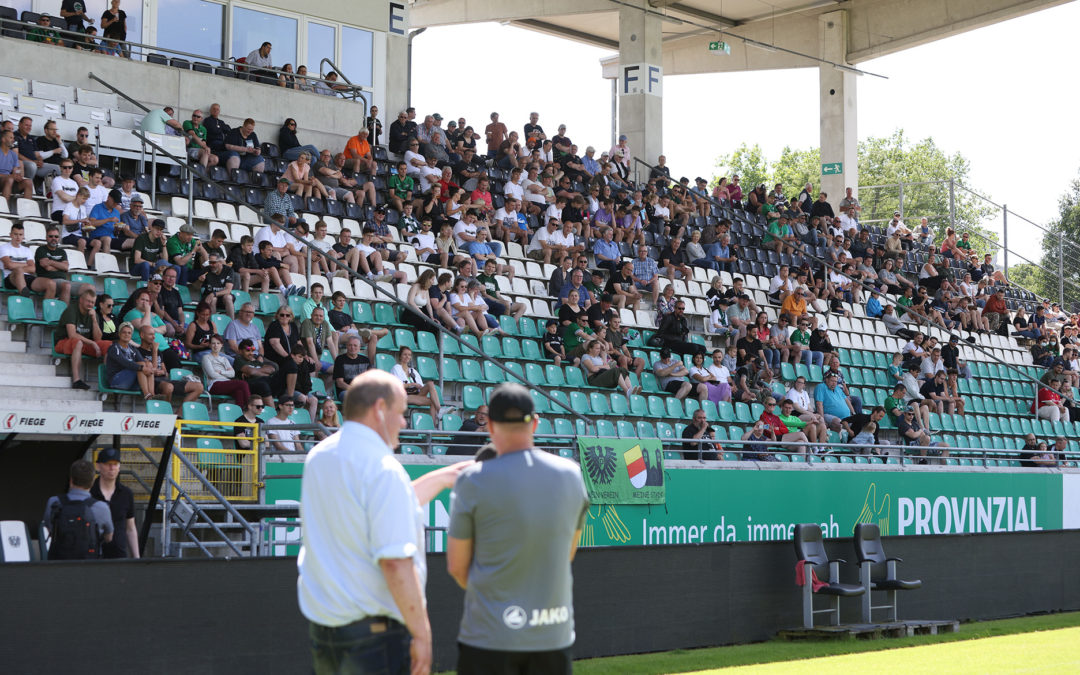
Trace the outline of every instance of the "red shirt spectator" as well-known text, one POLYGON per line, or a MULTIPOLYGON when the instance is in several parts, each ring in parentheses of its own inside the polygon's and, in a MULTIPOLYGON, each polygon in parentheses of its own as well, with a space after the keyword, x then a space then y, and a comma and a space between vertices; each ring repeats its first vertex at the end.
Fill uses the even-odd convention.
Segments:
POLYGON ((785 434, 789 433, 788 427, 774 414, 767 412, 761 412, 760 420, 771 427, 775 438, 782 438, 785 434))
POLYGON ((1057 405, 1061 404, 1062 398, 1058 392, 1049 387, 1043 387, 1038 390, 1036 402, 1031 405, 1030 410, 1034 415, 1044 403, 1052 402, 1057 405))

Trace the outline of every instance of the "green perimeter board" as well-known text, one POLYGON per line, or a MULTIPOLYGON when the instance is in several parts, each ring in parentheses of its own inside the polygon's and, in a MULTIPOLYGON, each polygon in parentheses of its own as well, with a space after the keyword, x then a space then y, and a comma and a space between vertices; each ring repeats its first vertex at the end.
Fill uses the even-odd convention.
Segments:
MULTIPOLYGON (((589 510, 582 543, 589 546, 700 543, 789 539, 795 523, 820 522, 827 537, 850 537, 856 522, 877 522, 885 535, 941 534, 1062 528, 1062 475, 1012 473, 828 471, 669 469, 665 469, 666 505, 593 505, 589 510)), ((299 500, 301 482, 297 479, 267 480, 266 503, 285 503, 299 500)), ((449 491, 445 491, 428 508, 428 527, 448 526, 449 491)), ((303 470, 301 464, 270 464, 265 467, 269 475, 294 475, 303 470)), ((438 467, 406 464, 407 473, 414 478, 438 467)), ((433 551, 444 551, 443 537, 435 535, 433 551)))

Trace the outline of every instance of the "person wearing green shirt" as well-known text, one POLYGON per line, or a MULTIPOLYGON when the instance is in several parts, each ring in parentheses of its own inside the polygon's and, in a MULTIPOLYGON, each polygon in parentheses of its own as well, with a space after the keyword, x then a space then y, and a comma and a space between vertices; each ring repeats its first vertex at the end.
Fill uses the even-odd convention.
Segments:
POLYGON ((63 42, 56 30, 51 27, 51 17, 47 14, 41 14, 38 19, 37 26, 30 30, 26 39, 30 41, 56 45, 62 45, 63 42))
POLYGON ((526 311, 525 303, 515 302, 500 294, 496 276, 498 268, 497 262, 489 258, 484 265, 483 272, 477 275, 477 280, 483 285, 482 296, 487 304, 490 312, 497 317, 509 312, 515 319, 520 319, 526 311))
POLYGON ((911 307, 913 303, 912 294, 912 289, 910 286, 906 286, 903 291, 903 295, 897 298, 896 303, 896 313, 898 318, 903 317, 906 310, 903 308, 911 307))
POLYGON ((193 110, 191 120, 185 121, 182 126, 184 134, 188 139, 187 152, 190 159, 197 161, 204 169, 217 165, 219 161, 217 155, 213 154, 206 142, 207 134, 207 128, 202 124, 203 114, 201 110, 193 110))
POLYGON ((168 261, 179 268, 178 284, 186 285, 198 278, 197 270, 202 269, 194 267, 196 259, 202 252, 202 246, 200 241, 194 237, 195 231, 193 225, 185 224, 180 227, 179 231, 167 240, 166 247, 168 261))
POLYGON ((767 199, 766 203, 762 206, 761 213, 765 216, 767 221, 770 222, 777 220, 779 216, 779 212, 775 204, 775 199, 771 194, 767 199))
POLYGON ((397 167, 397 173, 390 176, 387 182, 391 206, 398 211, 402 211, 404 202, 411 202, 415 188, 415 183, 414 179, 406 174, 408 168, 406 162, 400 162, 397 167))
POLYGON ((583 311, 577 315, 575 322, 567 325, 564 330, 564 347, 569 358, 576 359, 580 358, 585 352, 585 348, 588 342, 591 342, 594 332, 588 325, 588 317, 587 312, 583 311))
POLYGON ((904 402, 905 384, 901 383, 897 383, 894 387, 892 395, 885 398, 883 405, 887 418, 891 420, 895 425, 902 415, 906 405, 904 402))

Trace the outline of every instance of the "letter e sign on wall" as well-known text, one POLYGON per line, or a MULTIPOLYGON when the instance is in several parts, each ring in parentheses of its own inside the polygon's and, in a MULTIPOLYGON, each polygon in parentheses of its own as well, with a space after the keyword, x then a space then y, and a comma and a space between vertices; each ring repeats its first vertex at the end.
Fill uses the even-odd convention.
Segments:
POLYGON ((389 2, 388 32, 392 34, 405 36, 407 29, 406 11, 404 3, 393 2, 389 2))

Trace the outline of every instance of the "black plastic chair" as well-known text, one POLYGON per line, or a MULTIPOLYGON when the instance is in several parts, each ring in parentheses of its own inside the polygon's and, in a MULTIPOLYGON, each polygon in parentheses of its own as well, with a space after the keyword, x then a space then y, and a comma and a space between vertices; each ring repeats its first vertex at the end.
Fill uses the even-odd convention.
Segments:
POLYGON ((237 185, 246 185, 249 183, 250 179, 247 171, 242 169, 237 168, 235 169, 229 169, 229 181, 237 185))
POLYGON ((230 67, 224 66, 216 66, 213 71, 215 75, 221 76, 229 78, 236 78, 236 73, 234 69, 230 67))
POLYGON ((181 189, 173 178, 169 176, 158 176, 157 192, 162 194, 171 196, 181 194, 181 189))
POLYGON ((229 171, 223 166, 218 165, 208 168, 210 179, 218 183, 225 183, 230 181, 229 171))
POLYGON ((147 55, 146 59, 148 63, 156 64, 161 65, 168 65, 168 61, 167 57, 161 54, 151 53, 147 55))
POLYGON ((879 525, 871 523, 860 523, 854 527, 854 546, 857 560, 860 567, 860 581, 864 587, 872 591, 878 590, 887 592, 889 604, 873 606, 871 602, 871 591, 862 596, 862 622, 871 623, 872 609, 889 609, 889 621, 898 622, 897 591, 919 589, 922 585, 921 580, 902 580, 896 578, 896 562, 902 562, 902 558, 886 556, 882 544, 879 525))
POLYGON ((867 591, 863 585, 841 583, 839 577, 839 563, 847 561, 840 559, 830 560, 825 550, 820 526, 816 524, 796 524, 794 532, 794 544, 797 560, 804 561, 805 582, 801 590, 803 603, 803 628, 812 629, 814 625, 813 614, 828 613, 831 625, 840 625, 840 597, 853 597, 862 595, 867 591), (830 607, 823 609, 813 610, 813 595, 812 570, 825 585, 818 589, 817 593, 830 596, 830 607))
POLYGON ((281 157, 279 147, 275 144, 267 142, 263 142, 261 145, 261 156, 268 159, 277 159, 281 157))
POLYGON ((345 210, 344 203, 334 199, 328 199, 326 202, 326 211, 328 215, 340 218, 345 217, 346 213, 345 210))
POLYGON ((361 221, 365 220, 365 216, 363 208, 354 203, 344 203, 346 217, 361 221))
POLYGON ((326 211, 325 205, 321 197, 308 197, 305 206, 302 210, 318 215, 324 215, 326 211))
POLYGON ((191 70, 191 62, 186 59, 177 57, 169 58, 169 64, 170 66, 184 70, 191 70))
POLYGON ((211 64, 199 61, 196 61, 191 64, 191 69, 196 72, 201 72, 207 74, 213 74, 213 67, 211 64))
POLYGON ((136 177, 136 189, 142 193, 148 193, 152 191, 152 185, 153 181, 151 175, 147 173, 139 173, 136 177))
POLYGON ((248 205, 254 208, 259 209, 264 205, 264 196, 261 190, 254 188, 248 188, 243 190, 244 202, 248 205))
POLYGON ((23 37, 23 29, 18 25, 19 17, 17 10, 11 7, 4 6, 0 6, 0 21, 2 21, 2 35, 6 37, 20 38, 23 37))

